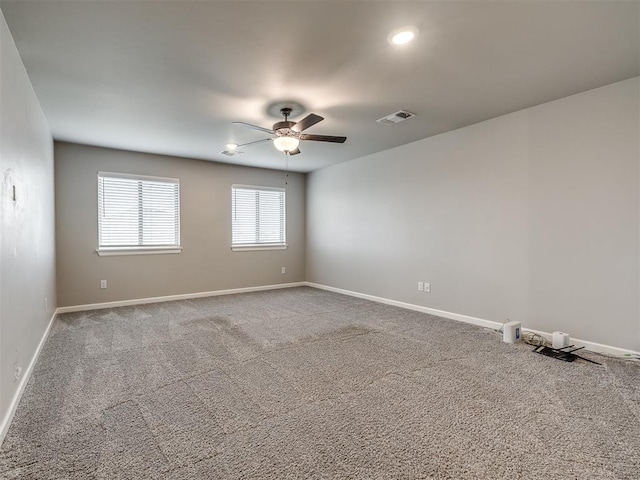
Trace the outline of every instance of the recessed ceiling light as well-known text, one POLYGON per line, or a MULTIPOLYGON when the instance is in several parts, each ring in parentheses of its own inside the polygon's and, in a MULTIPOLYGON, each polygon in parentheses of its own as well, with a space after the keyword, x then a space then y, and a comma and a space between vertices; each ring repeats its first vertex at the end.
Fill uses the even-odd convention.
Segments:
POLYGON ((413 26, 407 26, 399 28, 393 31, 389 34, 388 39, 389 43, 393 45, 402 45, 408 43, 414 39, 418 34, 418 29, 413 26))
POLYGON ((232 143, 228 143, 227 145, 226 143, 226 148, 230 150, 235 150, 238 146, 238 144, 232 143))

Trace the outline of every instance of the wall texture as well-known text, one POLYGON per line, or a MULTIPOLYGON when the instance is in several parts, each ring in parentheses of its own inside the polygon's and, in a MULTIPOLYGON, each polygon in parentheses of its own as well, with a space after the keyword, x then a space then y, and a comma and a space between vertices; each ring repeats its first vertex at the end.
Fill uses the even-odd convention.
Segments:
POLYGON ((640 351, 639 272, 640 251, 639 180, 639 79, 634 78, 318 171, 307 176, 307 280, 316 283, 494 321, 519 320, 526 327, 549 332, 562 330, 576 338, 640 351), (417 281, 431 282, 431 294, 417 292, 417 281))
POLYGON ((0 13, 0 166, 2 177, 0 252, 1 270, 0 281, 0 410, 0 442, 6 430, 12 405, 20 386, 20 380, 25 376, 56 307, 53 147, 53 143, 48 126, 2 14, 0 13), (20 379, 13 377, 17 367, 22 369, 20 379), (15 201, 12 193, 15 186, 15 201))
POLYGON ((59 306, 68 306, 276 284, 305 281, 305 179, 303 174, 289 174, 287 189, 287 240, 289 248, 285 250, 231 252, 231 184, 242 184, 279 187, 285 186, 285 172, 219 164, 203 161, 55 142, 56 219, 57 223, 58 297, 59 306), (181 243, 184 250, 179 254, 112 256, 97 256, 97 171, 131 173, 180 179, 181 199, 181 243), (100 279, 108 280, 108 289, 100 289, 100 279), (282 266, 286 267, 286 275, 281 274, 282 266))

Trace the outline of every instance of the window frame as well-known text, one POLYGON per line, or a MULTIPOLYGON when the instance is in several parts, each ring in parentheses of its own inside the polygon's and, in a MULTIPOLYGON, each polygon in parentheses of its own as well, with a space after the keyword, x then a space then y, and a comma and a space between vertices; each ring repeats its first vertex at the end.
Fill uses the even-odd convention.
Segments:
MULTIPOLYGON (((231 184, 231 251, 249 251, 272 250, 284 250, 288 248, 287 239, 287 223, 286 219, 287 215, 287 199, 286 188, 254 185, 238 184, 231 184), (262 191, 267 192, 278 192, 283 194, 281 206, 282 210, 282 224, 280 228, 283 237, 282 242, 272 243, 256 243, 248 244, 234 243, 234 216, 236 213, 234 195, 236 189, 258 192, 262 191)), ((256 228, 258 227, 258 223, 256 223, 256 228)))
MULTIPOLYGON (((176 254, 181 253, 182 249, 181 242, 181 206, 180 179, 174 178, 153 176, 115 172, 109 172, 99 171, 97 174, 97 206, 96 210, 97 214, 97 239, 98 247, 96 251, 99 256, 138 255, 145 254, 176 254), (161 245, 129 245, 107 246, 101 245, 101 240, 100 186, 100 178, 119 178, 129 180, 144 182, 157 182, 177 185, 176 213, 177 217, 177 230, 176 234, 177 240, 177 244, 161 245)), ((138 216, 137 221, 139 230, 141 227, 141 218, 138 216)), ((141 202, 141 197, 138 197, 138 202, 141 202)))

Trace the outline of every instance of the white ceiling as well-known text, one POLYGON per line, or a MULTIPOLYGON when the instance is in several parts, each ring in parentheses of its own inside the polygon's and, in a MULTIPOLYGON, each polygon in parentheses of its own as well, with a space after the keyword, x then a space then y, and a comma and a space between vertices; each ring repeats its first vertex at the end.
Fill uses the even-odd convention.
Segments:
POLYGON ((304 172, 352 159, 640 74, 639 1, 360 1, 89 1, 40 1, 1 1, 1 7, 56 140, 272 168, 285 168, 285 157, 269 142, 243 148, 244 154, 230 158, 219 153, 228 142, 245 143, 266 137, 264 133, 231 124, 236 120, 269 127, 277 120, 266 113, 267 104, 292 98, 326 119, 305 133, 348 136, 345 145, 303 141, 300 154, 289 159, 289 169, 304 172), (421 31, 415 43, 395 48, 387 43, 388 32, 402 25, 416 25, 421 31), (403 108, 417 114, 415 118, 394 126, 382 126, 374 120, 403 108))

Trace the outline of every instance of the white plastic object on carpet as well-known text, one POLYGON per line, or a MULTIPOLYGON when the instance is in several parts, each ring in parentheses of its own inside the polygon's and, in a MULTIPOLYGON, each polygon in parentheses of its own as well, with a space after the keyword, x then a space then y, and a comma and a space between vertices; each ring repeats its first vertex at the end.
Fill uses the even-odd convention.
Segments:
POLYGON ((570 337, 568 333, 556 331, 552 333, 552 348, 557 349, 563 348, 569 346, 570 341, 570 337))
POLYGON ((513 321, 504 324, 503 331, 503 340, 505 343, 509 343, 513 344, 521 341, 521 322, 513 321))

